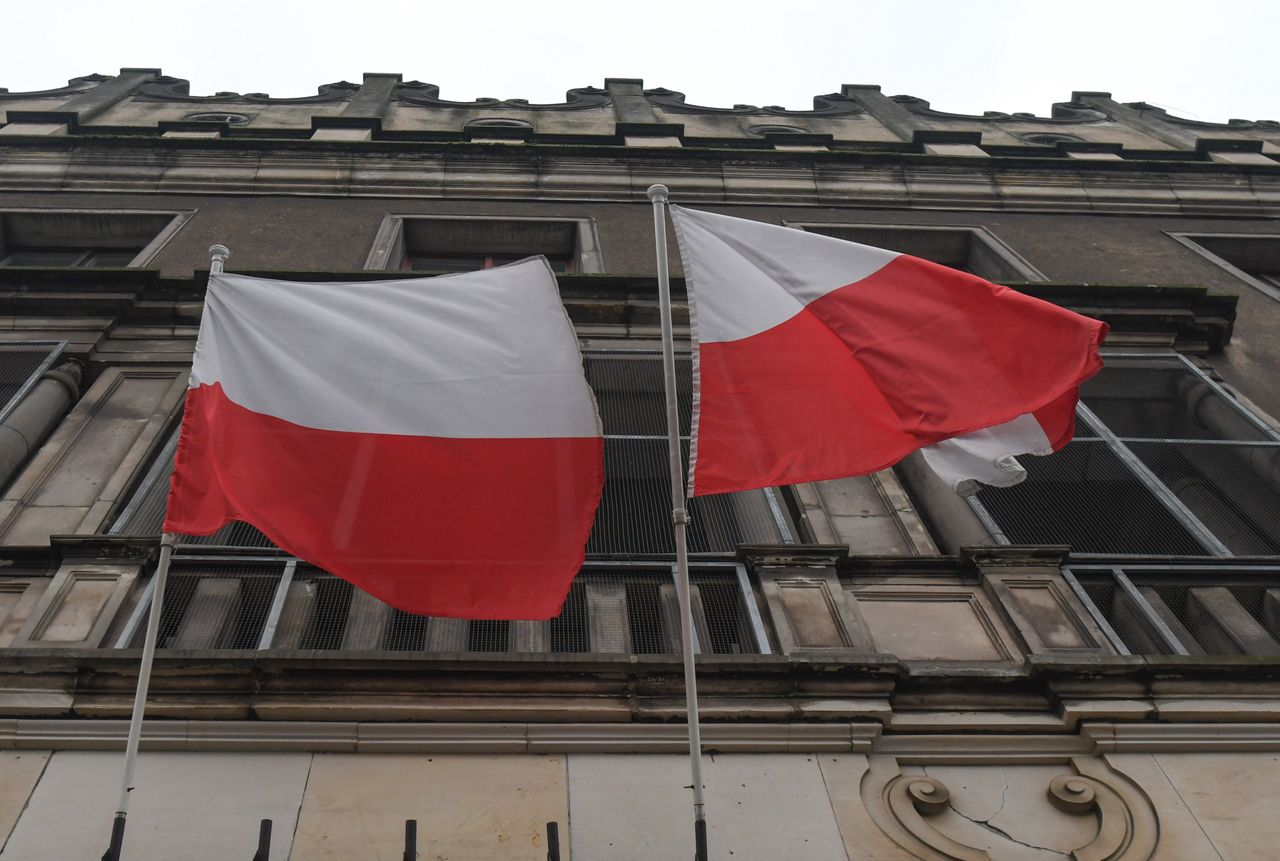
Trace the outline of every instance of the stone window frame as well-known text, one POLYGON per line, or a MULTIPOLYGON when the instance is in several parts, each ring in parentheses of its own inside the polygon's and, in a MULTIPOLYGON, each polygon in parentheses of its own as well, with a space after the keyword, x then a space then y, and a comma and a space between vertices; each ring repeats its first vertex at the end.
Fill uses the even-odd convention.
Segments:
POLYGON ((1270 242, 1274 244, 1277 263, 1275 268, 1280 269, 1280 234, 1228 233, 1209 231, 1184 232, 1180 231, 1163 231, 1167 236, 1215 265, 1248 284, 1264 295, 1276 301, 1280 301, 1280 288, 1257 277, 1199 243, 1201 239, 1214 239, 1270 242))
MULTIPOLYGON (((12 215, 67 216, 85 215, 126 217, 137 216, 169 216, 169 220, 143 247, 128 264, 126 268, 140 268, 149 265, 196 213, 197 209, 140 209, 77 207, 38 207, 4 206, 0 208, 0 218, 12 215)), ((93 237, 82 238, 72 235, 71 239, 84 242, 86 247, 92 246, 93 237)), ((8 253, 3 243, 3 235, 0 233, 0 259, 8 253)))
POLYGON ((570 224, 576 226, 575 274, 601 274, 605 271, 595 219, 591 217, 559 216, 524 216, 506 215, 389 213, 383 218, 364 266, 365 270, 399 271, 395 267, 405 254, 405 221, 442 222, 517 222, 570 224))
POLYGON ((1010 271, 1006 274, 992 273, 973 273, 996 282, 1002 280, 1050 281, 1044 274, 985 226, 953 224, 914 224, 892 223, 783 220, 782 225, 821 234, 817 228, 880 230, 925 235, 932 233, 956 233, 967 234, 969 241, 978 243, 1010 271))

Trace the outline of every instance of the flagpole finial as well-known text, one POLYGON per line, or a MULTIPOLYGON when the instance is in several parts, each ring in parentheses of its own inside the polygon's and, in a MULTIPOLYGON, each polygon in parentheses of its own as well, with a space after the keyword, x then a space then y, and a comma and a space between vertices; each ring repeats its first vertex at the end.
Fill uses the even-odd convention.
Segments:
POLYGON ((215 274, 223 272, 225 262, 231 255, 230 249, 223 245, 215 244, 209 248, 209 252, 212 258, 210 270, 211 274, 215 274))
POLYGON ((647 190, 647 194, 651 202, 656 203, 666 203, 668 200, 668 188, 662 184, 653 184, 647 190))

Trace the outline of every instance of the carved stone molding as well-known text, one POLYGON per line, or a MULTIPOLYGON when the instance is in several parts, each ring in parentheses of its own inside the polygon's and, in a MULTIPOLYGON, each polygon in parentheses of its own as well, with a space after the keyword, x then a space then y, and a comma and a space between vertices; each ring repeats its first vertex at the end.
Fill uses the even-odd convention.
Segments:
POLYGON ((92 89, 91 84, 96 84, 110 79, 109 76, 97 74, 71 78, 66 86, 47 90, 11 92, 4 88, 0 88, 0 100, 35 99, 75 96, 92 89))
POLYGON ((645 95, 651 104, 671 112, 695 114, 766 115, 775 116, 816 117, 850 116, 863 113, 864 109, 852 98, 841 93, 836 93, 814 96, 812 110, 792 110, 777 106, 758 107, 753 105, 739 104, 729 108, 721 108, 686 104, 684 93, 663 88, 645 89, 645 95))
POLYGON ((455 101, 439 99, 439 86, 411 80, 395 87, 393 99, 403 103, 426 107, 438 108, 535 110, 578 110, 605 107, 611 103, 607 90, 594 87, 584 87, 571 89, 566 92, 566 100, 562 103, 531 103, 523 99, 510 99, 480 98, 473 101, 455 101))
POLYGON ((1075 124, 1101 122, 1109 119, 1105 113, 1082 104, 1074 103, 1055 103, 1051 117, 1041 117, 1028 112, 1010 112, 988 111, 981 115, 974 115, 944 112, 933 109, 927 100, 908 95, 894 95, 891 99, 913 114, 931 119, 976 121, 985 122, 1031 122, 1055 124, 1075 124))
POLYGON ((1141 788, 1094 757, 1071 757, 1059 766, 1023 766, 995 761, 986 766, 948 767, 901 767, 894 757, 874 756, 861 787, 861 797, 874 822, 889 838, 918 858, 934 861, 1015 861, 1026 858, 1056 857, 1076 861, 1148 861, 1154 853, 1160 835, 1155 809, 1141 788))
POLYGON ((1125 106, 1172 124, 1190 128, 1239 131, 1248 130, 1256 130, 1275 131, 1280 130, 1280 120, 1259 120, 1229 119, 1227 123, 1220 123, 1190 119, 1169 114, 1166 109, 1144 102, 1124 103, 1125 106))
POLYGON ((264 93, 247 93, 221 92, 206 96, 191 96, 189 81, 171 76, 161 76, 140 86, 133 95, 136 100, 145 101, 203 103, 238 103, 267 105, 312 104, 323 104, 347 101, 360 89, 359 85, 344 81, 321 85, 314 96, 276 98, 264 93))

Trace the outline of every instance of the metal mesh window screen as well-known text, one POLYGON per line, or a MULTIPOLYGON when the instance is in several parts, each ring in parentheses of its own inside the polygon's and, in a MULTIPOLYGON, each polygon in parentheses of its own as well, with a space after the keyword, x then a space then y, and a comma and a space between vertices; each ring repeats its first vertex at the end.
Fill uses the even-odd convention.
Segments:
POLYGON ((1023 483, 1007 488, 984 488, 978 495, 1012 543, 1021 544, 1068 544, 1079 553, 1198 555, 1205 552, 1188 531, 1102 442, 1075 440, 1059 452, 1047 457, 1028 456, 1019 459, 1029 475, 1023 483))
MULTIPOLYGON (((187 649, 256 649, 278 585, 282 566, 180 564, 175 563, 171 571, 161 615, 157 643, 158 648, 187 649)), ((140 649, 145 631, 140 625, 129 645, 140 649)))
POLYGON ((30 342, 0 342, 0 417, 5 417, 14 409, 25 393, 53 363, 61 353, 64 346, 62 342, 34 341, 30 342))
POLYGON ((1268 436, 1246 420, 1214 390, 1203 375, 1175 358, 1148 359, 1108 359, 1104 370, 1081 387, 1081 397, 1114 434, 1122 438, 1266 441, 1268 436))
POLYGON ((692 584, 698 591, 709 642, 700 643, 703 653, 724 654, 753 653, 757 651, 754 635, 749 625, 743 596, 733 575, 701 573, 691 577, 692 584))
MULTIPOLYGON (((273 648, 328 651, 345 650, 496 653, 523 652, 628 654, 676 654, 679 647, 679 610, 673 581, 669 569, 635 570, 606 568, 584 571, 573 583, 561 614, 546 623, 441 619, 400 612, 354 589, 350 584, 309 566, 299 566, 290 584, 275 627, 273 648)), ((159 648, 258 649, 285 566, 279 563, 217 564, 174 563, 161 615, 159 648)), ((759 652, 748 606, 735 574, 708 569, 693 573, 695 623, 704 653, 729 654, 759 652)), ((140 625, 129 645, 140 648, 143 634, 140 625)))
POLYGON ((1190 655, 1273 654, 1280 650, 1280 568, 1244 566, 1227 569, 1162 568, 1122 568, 1120 576, 1108 570, 1076 571, 1075 575, 1100 616, 1105 619, 1133 654, 1174 654, 1176 648, 1165 639, 1169 635, 1190 655), (1121 576, 1128 579, 1133 589, 1127 590, 1120 585, 1121 576))
MULTIPOLYGON (((605 554, 669 554, 673 552, 664 395, 660 354, 652 352, 607 353, 588 352, 584 355, 588 380, 596 394, 605 432, 606 485, 587 552, 605 554)), ((741 543, 779 543, 785 527, 788 535, 794 534, 781 510, 775 511, 762 490, 690 499, 689 547, 692 553, 732 552, 741 543)), ((688 355, 676 357, 677 390, 683 461, 687 465, 691 406, 691 359, 688 355)))
POLYGON ((1213 537, 1235 555, 1270 554, 1280 551, 1280 437, 1263 429, 1206 376, 1179 356, 1108 357, 1105 369, 1081 388, 1082 404, 1098 418, 1099 429, 1080 419, 1079 433, 1100 435, 1102 440, 1082 436, 1054 456, 1021 458, 1029 479, 1012 488, 982 490, 978 498, 1013 543, 1066 543, 1077 552, 1109 554, 1209 555, 1223 552, 1212 543, 1213 537))

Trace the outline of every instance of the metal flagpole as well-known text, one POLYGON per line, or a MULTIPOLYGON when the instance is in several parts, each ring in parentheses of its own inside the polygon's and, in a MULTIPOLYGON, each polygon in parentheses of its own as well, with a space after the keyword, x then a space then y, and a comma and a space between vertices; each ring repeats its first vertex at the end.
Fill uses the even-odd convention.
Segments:
POLYGON ((681 637, 686 693, 693 797, 696 861, 707 861, 708 853, 701 764, 701 747, 692 627, 689 572, 688 568, 686 490, 680 442, 666 230, 667 186, 656 184, 649 187, 647 193, 653 207, 659 289, 665 395, 667 419, 672 510, 677 568, 676 584, 681 613, 681 637))
MULTIPOLYGON (((133 780, 152 668, 157 644, 159 623, 162 611, 166 584, 176 537, 168 532, 162 534, 159 558, 155 575, 154 587, 145 635, 142 655, 126 747, 124 768, 119 797, 108 850, 102 857, 102 861, 120 861, 129 802, 129 794, 133 789, 133 780)), ((215 245, 209 249, 212 256, 210 274, 221 273, 230 252, 225 246, 215 245)))

